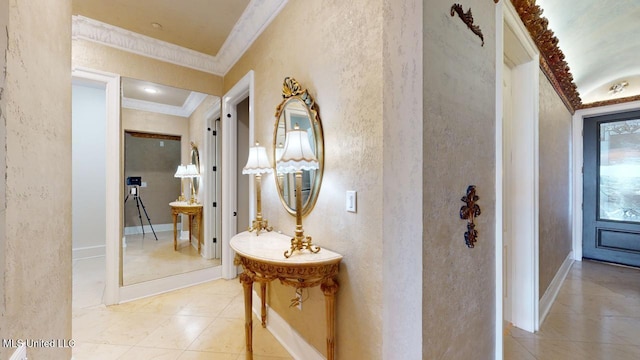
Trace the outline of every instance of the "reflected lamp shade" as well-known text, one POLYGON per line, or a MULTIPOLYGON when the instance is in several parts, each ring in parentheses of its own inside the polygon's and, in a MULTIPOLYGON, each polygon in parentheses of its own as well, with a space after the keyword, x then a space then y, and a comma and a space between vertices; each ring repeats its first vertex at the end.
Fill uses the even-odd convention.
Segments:
POLYGON ((268 159, 265 147, 259 146, 257 143, 256 146, 250 147, 248 159, 246 164, 242 171, 243 174, 255 174, 272 173, 272 168, 268 159))
POLYGON ((184 177, 191 178, 199 176, 199 174, 198 170, 194 164, 190 164, 186 166, 186 171, 185 169, 184 177))
POLYGON ((311 147, 306 130, 294 129, 287 132, 282 156, 276 161, 276 168, 278 172, 285 173, 291 173, 303 170, 314 170, 319 168, 319 163, 311 147))
POLYGON ((184 178, 187 170, 187 167, 184 165, 179 165, 174 176, 174 177, 179 178, 184 178))

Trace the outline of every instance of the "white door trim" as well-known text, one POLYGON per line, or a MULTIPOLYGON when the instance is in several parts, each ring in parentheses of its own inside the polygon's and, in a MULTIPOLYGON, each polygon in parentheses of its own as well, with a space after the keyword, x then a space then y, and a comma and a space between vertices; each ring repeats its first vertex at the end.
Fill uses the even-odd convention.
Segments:
POLYGON ((574 260, 582 262, 583 212, 582 206, 583 202, 583 176, 582 172, 583 162, 583 132, 584 118, 588 117, 635 110, 640 110, 640 101, 625 103, 578 110, 574 113, 572 123, 573 167, 572 171, 573 183, 573 248, 574 260))
POLYGON ((120 184, 121 175, 120 156, 120 135, 121 131, 120 112, 120 76, 116 74, 80 67, 72 69, 72 77, 95 81, 105 84, 106 90, 106 165, 106 187, 105 191, 106 201, 106 255, 105 259, 106 267, 105 289, 103 301, 106 305, 116 304, 119 298, 120 270, 120 258, 122 223, 121 210, 122 188, 120 184))
POLYGON ((503 291, 504 282, 503 275, 503 210, 503 132, 502 128, 503 118, 503 66, 504 49, 503 30, 504 22, 503 7, 502 3, 498 3, 495 10, 496 42, 496 99, 495 142, 496 146, 495 163, 495 199, 496 203, 495 224, 495 334, 495 360, 503 360, 504 347, 503 342, 503 311, 504 306, 503 291))
POLYGON ((216 236, 213 231, 216 219, 212 216, 213 210, 214 195, 216 191, 214 181, 215 174, 213 174, 212 168, 216 162, 212 155, 218 156, 218 151, 214 151, 214 147, 212 131, 214 131, 216 125, 215 121, 221 114, 221 104, 218 97, 214 97, 218 100, 206 112, 204 118, 204 137, 203 152, 205 161, 202 170, 202 183, 205 184, 204 189, 203 200, 204 238, 203 256, 207 259, 214 259, 214 245, 211 240, 216 236))
MULTIPOLYGON (((253 144, 255 139, 254 134, 254 73, 252 69, 224 95, 222 103, 222 162, 221 167, 222 177, 222 276, 226 279, 234 278, 237 274, 237 268, 233 265, 234 253, 229 244, 231 237, 236 234, 237 218, 233 213, 237 213, 237 115, 236 105, 249 96, 249 144, 253 144)), ((254 214, 254 182, 250 182, 250 214, 254 214)))
MULTIPOLYGON (((539 148, 539 53, 511 2, 504 2, 504 19, 502 31, 505 55, 516 49, 515 56, 510 60, 515 61, 512 71, 513 99, 512 114, 513 118, 511 134, 504 134, 511 137, 512 150, 512 166, 505 169, 507 175, 519 181, 513 181, 510 189, 504 189, 506 198, 512 209, 504 209, 512 214, 511 234, 519 234, 512 239, 511 268, 512 288, 512 309, 511 320, 514 325, 527 331, 534 332, 539 328, 539 268, 539 148), (503 36, 509 30, 515 37, 514 50, 503 36)), ((502 269, 502 256, 496 256, 497 265, 502 269)), ((502 163, 502 154, 495 160, 502 163)), ((497 232, 497 236, 503 232, 501 227, 497 232)), ((503 336, 501 331, 496 337, 503 336)), ((496 278, 501 275, 496 271, 496 278)))

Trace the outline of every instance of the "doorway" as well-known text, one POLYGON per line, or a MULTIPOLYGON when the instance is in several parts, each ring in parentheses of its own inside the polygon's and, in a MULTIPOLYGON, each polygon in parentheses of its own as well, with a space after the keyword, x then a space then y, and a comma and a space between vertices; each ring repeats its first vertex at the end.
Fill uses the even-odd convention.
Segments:
POLYGON ((105 287, 106 221, 106 175, 105 171, 106 151, 105 143, 106 113, 106 84, 84 79, 74 78, 72 82, 72 224, 73 284, 72 301, 74 309, 102 304, 105 287))
POLYGON ((582 249, 584 258, 640 267, 640 186, 640 115, 640 111, 632 111, 584 118, 584 138, 583 147, 584 164, 583 187, 583 238, 582 249))
MULTIPOLYGON (((539 125, 539 53, 511 3, 506 1, 503 5, 503 64, 500 64, 502 75, 499 99, 503 102, 500 111, 504 115, 498 120, 501 125, 502 135, 496 139, 502 146, 502 152, 496 160, 501 162, 502 202, 502 228, 497 230, 501 236, 500 249, 502 253, 496 256, 496 264, 502 271, 496 273, 498 287, 502 292, 499 296, 503 306, 496 306, 504 321, 529 332, 535 332, 539 327, 539 279, 538 268, 539 246, 538 242, 539 218, 538 185, 539 181, 539 147, 538 143, 539 125)), ((502 336, 502 321, 500 321, 497 330, 496 337, 502 336)))
MULTIPOLYGON (((233 259, 234 253, 229 244, 231 238, 237 233, 240 228, 238 221, 238 195, 240 186, 238 182, 240 178, 248 176, 241 174, 241 170, 245 163, 247 157, 238 154, 239 144, 238 128, 243 126, 238 121, 239 104, 247 98, 248 120, 248 132, 242 136, 245 148, 248 152, 249 144, 255 143, 254 132, 254 114, 253 110, 254 88, 254 73, 252 69, 241 79, 224 95, 222 103, 222 166, 223 172, 222 203, 222 259, 233 259)), ((248 191, 248 203, 244 202, 239 206, 247 206, 249 216, 255 213, 254 202, 254 183, 249 180, 248 191)), ((226 280, 237 276, 237 268, 233 265, 233 261, 223 261, 222 275, 226 280)))

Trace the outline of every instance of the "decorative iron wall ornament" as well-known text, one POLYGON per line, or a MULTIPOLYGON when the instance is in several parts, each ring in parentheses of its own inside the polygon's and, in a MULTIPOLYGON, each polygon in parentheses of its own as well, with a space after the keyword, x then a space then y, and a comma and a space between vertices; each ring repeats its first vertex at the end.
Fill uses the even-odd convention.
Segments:
POLYGON ((467 189, 466 195, 460 199, 467 204, 461 207, 460 212, 460 218, 467 221, 467 231, 464 235, 466 245, 470 248, 474 248, 478 233, 475 227, 474 219, 481 214, 481 210, 479 206, 476 202, 479 198, 476 194, 476 189, 475 185, 470 185, 467 189))
POLYGON ((452 17, 457 13, 460 18, 468 27, 468 28, 482 40, 481 46, 485 45, 484 44, 484 38, 481 30, 479 26, 473 24, 474 20, 470 7, 465 14, 461 5, 456 3, 451 8, 450 13, 452 17))
POLYGON ((554 88, 572 114, 581 107, 581 100, 568 65, 564 59, 564 55, 558 46, 558 40, 550 29, 548 29, 548 20, 542 16, 543 11, 535 2, 535 0, 511 0, 512 3, 540 52, 540 66, 543 71, 552 84, 554 88))

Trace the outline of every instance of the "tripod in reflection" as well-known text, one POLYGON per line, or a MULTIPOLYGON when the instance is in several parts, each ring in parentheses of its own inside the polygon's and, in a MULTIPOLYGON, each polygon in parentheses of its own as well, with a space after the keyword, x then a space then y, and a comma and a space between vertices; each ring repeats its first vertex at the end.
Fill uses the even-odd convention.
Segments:
POLYGON ((144 227, 142 219, 140 210, 140 206, 142 206, 143 211, 145 214, 146 218, 153 233, 156 241, 158 241, 157 235, 154 230, 147 212, 142 200, 138 193, 138 186, 130 186, 128 195, 125 198, 124 203, 126 203, 130 195, 132 195, 136 203, 136 206, 142 230, 143 238, 144 240, 145 232, 144 227))

